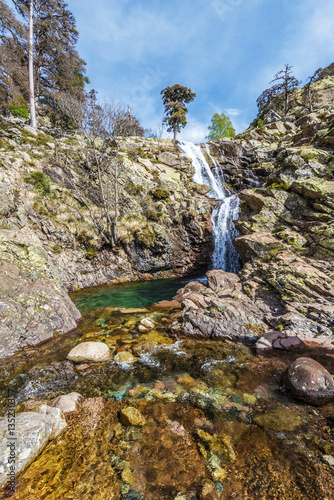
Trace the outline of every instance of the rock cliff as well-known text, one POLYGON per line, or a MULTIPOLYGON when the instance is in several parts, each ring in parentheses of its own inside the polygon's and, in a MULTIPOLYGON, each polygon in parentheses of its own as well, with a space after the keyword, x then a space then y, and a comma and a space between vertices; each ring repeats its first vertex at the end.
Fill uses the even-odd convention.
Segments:
POLYGON ((131 280, 184 275, 207 266, 213 246, 210 215, 212 203, 205 195, 209 188, 192 183, 193 168, 189 159, 182 156, 172 141, 134 138, 120 140, 119 157, 121 161, 119 215, 116 246, 112 248, 105 243, 93 220, 102 220, 104 212, 98 184, 89 174, 85 158, 85 141, 80 135, 67 134, 51 129, 37 133, 18 119, 2 119, 0 123, 0 255, 1 277, 0 357, 8 356, 22 346, 49 339, 55 331, 63 333, 74 328, 81 315, 68 298, 67 290, 131 280), (69 156, 72 160, 71 170, 66 162, 69 156))
MULTIPOLYGON (((211 153, 216 161, 211 168, 222 168, 227 186, 238 192, 241 202, 240 217, 235 225, 241 234, 234 242, 244 264, 239 277, 217 271, 208 273, 208 287, 193 284, 180 291, 176 298, 184 305, 183 320, 173 325, 176 334, 246 338, 256 340, 258 350, 323 348, 330 351, 334 350, 334 110, 333 98, 334 77, 330 75, 313 85, 318 94, 318 101, 311 114, 305 107, 295 106, 284 120, 270 114, 260 124, 257 119, 246 132, 232 139, 211 143, 211 153)), ((298 91, 295 96, 298 103, 298 91)))

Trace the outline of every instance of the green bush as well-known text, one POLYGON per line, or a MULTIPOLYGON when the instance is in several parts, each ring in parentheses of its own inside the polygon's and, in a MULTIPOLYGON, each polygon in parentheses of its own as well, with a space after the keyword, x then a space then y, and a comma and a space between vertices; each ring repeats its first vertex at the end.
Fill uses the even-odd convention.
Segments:
POLYGON ((154 243, 156 239, 156 234, 154 230, 151 225, 147 224, 141 229, 142 230, 136 231, 136 235, 137 241, 141 243, 145 246, 148 247, 154 243))
POLYGON ((13 116, 21 117, 27 119, 29 118, 29 109, 27 104, 23 97, 16 97, 12 99, 13 100, 9 103, 8 107, 10 111, 13 116))
POLYGON ((51 193, 50 182, 50 177, 44 174, 43 172, 39 171, 34 171, 29 173, 24 179, 25 182, 29 183, 34 185, 36 190, 40 192, 41 196, 45 196, 51 193))
POLYGON ((128 193, 133 196, 136 196, 144 192, 144 187, 140 184, 136 184, 131 180, 129 180, 126 184, 125 188, 128 193))
POLYGON ((257 128, 258 128, 262 129, 264 126, 264 122, 262 118, 259 118, 257 122, 257 128))
POLYGON ((62 248, 58 245, 53 245, 52 248, 54 254, 58 254, 62 252, 62 248))
POLYGON ((153 210, 149 212, 147 216, 148 216, 149 219, 154 221, 158 221, 163 217, 163 213, 161 211, 157 211, 153 210))
POLYGON ((94 259, 95 258, 97 253, 97 249, 94 247, 88 247, 86 253, 86 258, 90 260, 94 259))
POLYGON ((168 189, 160 187, 156 187, 152 192, 153 197, 157 200, 165 200, 169 199, 170 193, 168 189))

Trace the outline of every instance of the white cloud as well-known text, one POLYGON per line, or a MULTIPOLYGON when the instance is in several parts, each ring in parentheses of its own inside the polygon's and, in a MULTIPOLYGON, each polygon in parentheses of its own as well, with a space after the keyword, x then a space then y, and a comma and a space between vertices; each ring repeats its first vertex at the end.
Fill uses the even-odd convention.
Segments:
POLYGON ((239 109, 231 108, 225 110, 228 115, 231 116, 236 116, 240 115, 241 111, 239 109))

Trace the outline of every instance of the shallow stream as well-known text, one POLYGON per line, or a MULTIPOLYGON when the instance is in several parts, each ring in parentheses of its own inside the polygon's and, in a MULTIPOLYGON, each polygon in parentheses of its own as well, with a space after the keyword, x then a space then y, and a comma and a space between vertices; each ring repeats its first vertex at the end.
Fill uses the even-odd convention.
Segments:
POLYGON ((222 499, 331 499, 334 488, 334 469, 324 458, 334 453, 334 404, 319 409, 289 399, 281 385, 281 374, 296 356, 291 354, 277 355, 266 358, 256 356, 253 347, 225 340, 181 339, 172 336, 168 326, 181 315, 178 307, 154 304, 161 300, 170 300, 187 281, 179 279, 102 287, 74 293, 71 297, 85 316, 76 331, 2 362, 1 371, 1 396, 5 396, 8 386, 18 391, 18 404, 30 399, 49 400, 61 394, 79 392, 86 398, 103 396, 103 413, 98 414, 94 404, 69 421, 67 430, 55 441, 50 442, 42 453, 19 478, 13 499, 110 499, 115 498, 151 500, 222 499), (113 358, 105 363, 72 363, 65 358, 72 347, 86 340, 105 342, 113 352, 113 358), (125 427, 118 420, 119 410, 130 405, 139 409, 147 421, 143 428, 125 427), (142 318, 149 318, 156 326, 142 334, 138 329, 142 318), (113 359, 119 352, 128 353, 128 361, 118 363, 113 359), (92 418, 100 422, 96 429, 88 433, 87 424, 92 418))

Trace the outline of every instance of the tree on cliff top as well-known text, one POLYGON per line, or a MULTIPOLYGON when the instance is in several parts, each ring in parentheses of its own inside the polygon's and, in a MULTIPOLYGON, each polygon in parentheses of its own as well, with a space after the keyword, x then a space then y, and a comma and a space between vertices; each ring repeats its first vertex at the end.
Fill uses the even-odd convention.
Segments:
POLYGON ((211 120, 211 124, 208 128, 209 132, 207 139, 211 141, 216 141, 224 137, 235 137, 235 130, 229 117, 223 113, 219 114, 215 113, 211 120))
POLYGON ((165 109, 165 114, 164 123, 167 123, 167 131, 173 131, 174 135, 174 140, 177 140, 177 133, 187 124, 186 115, 188 111, 184 103, 190 103, 196 98, 196 94, 186 87, 175 83, 172 87, 167 87, 161 91, 162 98, 165 109))
POLYGON ((293 91, 302 83, 296 79, 292 73, 292 66, 286 63, 284 69, 275 74, 274 79, 269 83, 273 83, 274 85, 262 93, 257 100, 258 109, 261 113, 266 112, 273 108, 276 108, 280 106, 284 108, 284 113, 286 116, 290 108, 290 97, 293 91))

